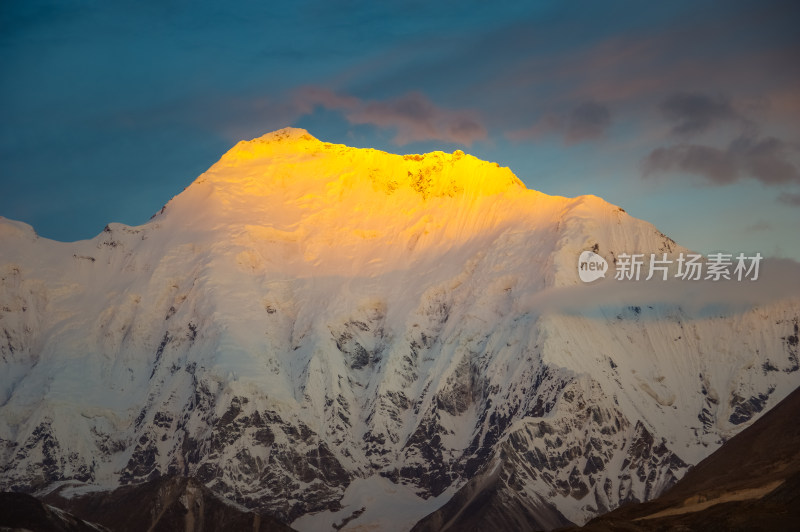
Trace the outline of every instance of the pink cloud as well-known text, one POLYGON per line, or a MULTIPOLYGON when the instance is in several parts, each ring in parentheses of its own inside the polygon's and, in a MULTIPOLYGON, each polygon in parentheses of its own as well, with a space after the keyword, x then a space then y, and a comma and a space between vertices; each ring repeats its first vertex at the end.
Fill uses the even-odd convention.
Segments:
MULTIPOLYGON (((800 169, 791 158, 796 148, 791 144, 771 136, 763 137, 754 137, 743 135, 731 141, 727 148, 723 149, 711 146, 684 143, 655 149, 645 158, 642 164, 643 177, 647 177, 677 172, 691 174, 702 177, 707 183, 714 185, 728 185, 744 177, 752 178, 768 186, 800 183, 800 169)), ((791 193, 782 197, 783 202, 792 204, 791 193)))
POLYGON ((393 100, 377 101, 366 101, 350 96, 335 93, 326 89, 315 87, 303 87, 296 92, 294 100, 299 110, 305 114, 310 112, 317 106, 340 111, 351 124, 370 124, 380 128, 396 130, 394 142, 401 145, 417 141, 438 140, 471 146, 474 142, 487 139, 487 132, 477 112, 469 110, 454 110, 438 107, 420 92, 411 92, 393 100))
POLYGON ((559 116, 552 113, 547 113, 531 126, 526 128, 508 132, 505 136, 510 140, 517 141, 532 139, 538 139, 545 136, 562 132, 564 127, 564 119, 559 116))
POLYGON ((305 86, 298 89, 294 94, 293 100, 298 111, 304 114, 311 113, 316 106, 321 106, 328 109, 344 110, 357 108, 361 103, 357 98, 349 96, 337 94, 325 88, 310 86, 305 86))
POLYGON ((563 135, 564 142, 569 145, 603 138, 611 123, 611 115, 607 106, 594 101, 586 101, 576 106, 565 116, 550 113, 546 114, 530 127, 509 132, 505 136, 510 140, 520 141, 518 140, 535 139, 548 135, 563 135))

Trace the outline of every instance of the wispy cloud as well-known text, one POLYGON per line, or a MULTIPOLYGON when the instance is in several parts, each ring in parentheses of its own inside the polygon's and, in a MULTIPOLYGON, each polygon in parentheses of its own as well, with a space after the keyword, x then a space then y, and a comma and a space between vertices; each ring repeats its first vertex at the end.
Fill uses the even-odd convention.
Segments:
POLYGON ((659 108, 666 119, 673 124, 672 130, 673 134, 690 136, 706 132, 714 126, 721 122, 742 119, 727 99, 721 96, 714 97, 701 93, 678 92, 669 96, 661 102, 659 108))
POLYGON ((476 113, 464 110, 450 110, 437 107, 421 93, 413 92, 394 100, 367 102, 344 115, 352 122, 359 124, 373 124, 382 128, 391 128, 396 130, 395 142, 402 145, 413 141, 440 140, 462 144, 469 146, 476 141, 486 139, 487 133, 476 113))
POLYGON ((646 177, 671 173, 683 173, 701 177, 706 183, 714 185, 727 185, 743 179, 753 179, 767 185, 800 183, 800 171, 793 156, 797 149, 796 145, 774 136, 766 136, 759 133, 759 124, 746 115, 759 107, 751 102, 739 109, 725 97, 720 95, 714 96, 700 92, 675 92, 663 99, 658 107, 662 115, 671 126, 672 135, 685 138, 713 132, 718 136, 732 129, 736 135, 725 147, 685 142, 670 146, 655 148, 647 155, 642 164, 642 173, 646 177))
POLYGON ((520 307, 539 313, 558 312, 573 314, 594 315, 599 309, 614 310, 632 305, 680 307, 682 311, 696 317, 725 314, 729 315, 748 310, 754 306, 767 305, 780 301, 800 297, 800 285, 796 281, 800 273, 800 263, 791 259, 779 258, 765 258, 760 263, 758 280, 754 281, 748 279, 739 281, 734 278, 717 282, 709 280, 687 281, 672 279, 665 281, 658 280, 644 281, 617 281, 611 276, 590 285, 567 286, 547 289, 519 301, 520 307))
POLYGON ((704 145, 684 143, 652 150, 642 163, 642 171, 644 178, 676 172, 699 176, 711 185, 726 185, 744 178, 754 179, 766 185, 775 185, 793 183, 800 183, 800 170, 790 158, 791 151, 797 151, 795 146, 772 136, 759 138, 743 135, 735 139, 724 149, 704 145))
POLYGON ((228 96, 223 99, 201 94, 149 108, 120 112, 113 121, 128 128, 138 128, 171 122, 189 124, 196 128, 220 132, 228 141, 236 141, 260 135, 267 131, 293 124, 319 107, 341 113, 351 124, 371 124, 378 128, 394 132, 394 142, 399 145, 428 140, 449 142, 470 146, 477 141, 485 140, 489 136, 478 112, 462 109, 448 109, 437 106, 422 93, 412 92, 395 99, 379 100, 366 100, 314 86, 303 86, 286 95, 274 97, 256 95, 228 96))
POLYGON ((675 146, 655 148, 643 161, 643 175, 647 177, 672 172, 678 172, 701 176, 711 183, 720 185, 732 183, 739 178, 739 169, 727 151, 708 146, 688 144, 680 144, 675 146))
POLYGON ((793 206, 797 206, 800 207, 800 193, 783 192, 779 195, 778 200, 782 203, 793 206))
POLYGON ((611 122, 611 115, 608 107, 602 104, 590 101, 581 104, 574 109, 570 115, 565 137, 566 143, 573 143, 597 139, 603 137, 611 122))
POLYGON ((520 141, 532 139, 538 139, 545 136, 555 134, 562 134, 564 127, 564 119, 560 116, 552 113, 548 113, 543 116, 531 126, 523 129, 519 129, 507 132, 505 136, 510 140, 516 141, 520 141))
POLYGON ((566 116, 553 113, 547 113, 530 127, 509 132, 505 136, 511 140, 519 140, 534 139, 549 135, 556 135, 561 136, 567 145, 596 140, 604 137, 611 123, 611 113, 607 105, 594 101, 586 101, 574 107, 566 116))
POLYGON ((312 113, 316 106, 321 106, 328 109, 347 110, 352 110, 357 108, 361 104, 360 100, 354 97, 345 95, 338 94, 326 88, 311 86, 304 86, 295 90, 292 99, 298 111, 304 114, 312 113))
POLYGON ((342 112, 346 119, 353 124, 370 124, 380 128, 396 131, 394 142, 400 146, 417 141, 437 140, 470 146, 475 142, 487 139, 487 131, 476 111, 462 109, 456 110, 443 108, 436 105, 420 92, 410 92, 398 98, 385 100, 364 100, 315 87, 304 87, 297 92, 295 99, 300 110, 307 113, 317 106, 342 112))
POLYGON ((771 224, 763 220, 760 220, 755 223, 745 228, 745 231, 750 232, 759 232, 771 230, 773 228, 771 224))

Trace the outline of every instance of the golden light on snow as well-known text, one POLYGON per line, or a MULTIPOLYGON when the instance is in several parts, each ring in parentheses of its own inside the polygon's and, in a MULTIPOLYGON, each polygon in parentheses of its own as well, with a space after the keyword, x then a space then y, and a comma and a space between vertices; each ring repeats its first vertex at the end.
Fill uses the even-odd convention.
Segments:
POLYGON ((528 220, 530 224, 553 223, 564 198, 550 197, 529 189, 508 169, 457 151, 452 154, 437 152, 420 155, 398 155, 320 142, 302 129, 285 129, 248 142, 239 142, 168 207, 166 215, 183 218, 197 228, 215 229, 226 225, 242 250, 237 256, 240 267, 254 272, 284 270, 296 273, 374 275, 406 265, 415 260, 431 260, 469 240, 501 229, 510 221, 528 220))

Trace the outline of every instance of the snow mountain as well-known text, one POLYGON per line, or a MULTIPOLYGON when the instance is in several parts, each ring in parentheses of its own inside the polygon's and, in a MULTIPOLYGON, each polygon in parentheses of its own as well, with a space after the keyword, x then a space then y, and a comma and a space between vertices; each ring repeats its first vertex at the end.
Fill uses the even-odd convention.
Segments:
POLYGON ((274 516, 302 531, 345 529, 368 525, 388 530, 420 529, 443 529, 476 508, 485 526, 509 530, 522 526, 548 528, 582 522, 624 503, 652 499, 680 479, 690 468, 800 385, 798 351, 799 298, 793 297, 727 310, 685 308, 673 298, 650 295, 643 305, 613 295, 597 302, 578 278, 577 261, 582 250, 593 250, 614 264, 619 254, 687 252, 653 226, 596 197, 558 198, 527 189, 509 170, 460 152, 402 156, 321 142, 302 130, 289 128, 238 144, 144 225, 133 227, 113 223, 92 240, 64 243, 41 238, 27 225, 0 217, 0 489, 65 496, 147 482, 166 476, 193 477, 216 494, 246 508, 274 516))
POLYGON ((722 447, 698 464, 670 490, 652 501, 628 505, 593 520, 580 530, 595 532, 613 530, 717 530, 721 531, 738 530, 795 530, 800 516, 800 427, 797 423, 800 413, 800 387, 750 426, 725 443, 722 447))

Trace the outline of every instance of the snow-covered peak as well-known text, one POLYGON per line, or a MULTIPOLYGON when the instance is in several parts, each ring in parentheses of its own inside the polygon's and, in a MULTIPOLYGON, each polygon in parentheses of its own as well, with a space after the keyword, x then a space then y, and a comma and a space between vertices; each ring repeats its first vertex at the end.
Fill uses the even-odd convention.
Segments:
POLYGON ((429 251, 428 258, 471 240, 497 234, 510 224, 538 225, 551 223, 558 217, 567 199, 549 196, 529 189, 508 169, 460 152, 401 155, 322 142, 301 129, 288 128, 248 141, 241 141, 182 193, 171 201, 155 222, 170 227, 170 233, 181 232, 191 235, 193 243, 204 240, 235 243, 248 253, 273 257, 279 255, 283 264, 325 265, 326 271, 364 272, 362 266, 382 263, 396 267, 429 251))
MULTIPOLYGON (((149 224, 168 239, 165 246, 188 245, 214 250, 215 258, 234 257, 239 266, 254 272, 289 272, 304 276, 329 275, 376 275, 391 270, 408 270, 412 264, 438 264, 451 251, 467 256, 508 231, 539 231, 545 249, 562 248, 565 253, 547 259, 549 266, 538 270, 548 286, 577 283, 574 266, 575 253, 598 244, 604 252, 623 245, 629 251, 653 245, 663 236, 648 224, 629 217, 620 209, 592 195, 573 198, 551 196, 529 189, 507 168, 458 151, 401 155, 322 142, 303 129, 285 128, 249 141, 241 141, 166 206, 149 224), (560 231, 558 242, 550 240, 560 231)), ((143 240, 139 234, 116 230, 112 239, 143 240)))
POLYGON ((541 515, 543 502, 576 523, 615 505, 655 496, 710 450, 798 385, 798 308, 796 300, 698 317, 655 296, 633 303, 626 289, 607 296, 579 283, 576 261, 582 250, 593 249, 611 262, 622 253, 673 253, 680 248, 655 228, 595 196, 555 197, 526 189, 508 169, 461 154, 396 155, 323 143, 293 128, 237 145, 148 223, 140 228, 111 223, 95 239, 61 244, 36 236, 30 226, 0 219, 0 441, 0 489, 47 490, 60 482, 87 483, 106 488, 172 474, 194 476, 221 496, 294 522, 299 531, 367 527, 403 512, 397 530, 438 506, 469 479, 515 515, 541 515))
POLYGON ((241 141, 230 150, 205 174, 198 181, 210 180, 219 185, 231 188, 230 193, 260 196, 274 193, 276 189, 294 186, 299 189, 315 190, 338 181, 346 188, 365 188, 387 195, 406 189, 414 192, 423 199, 446 196, 453 197, 462 194, 480 194, 489 195, 510 190, 525 189, 524 184, 507 168, 502 168, 496 163, 485 162, 459 151, 449 154, 438 151, 426 154, 395 155, 372 149, 361 149, 319 141, 303 129, 285 128, 248 141, 241 141), (280 167, 300 165, 298 169, 280 167))
POLYGON ((34 229, 30 225, 20 221, 13 220, 0 216, 0 241, 6 241, 23 239, 26 240, 36 240, 38 237, 34 229))

